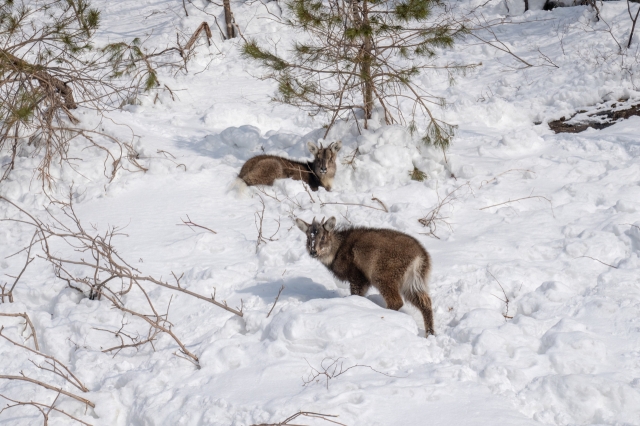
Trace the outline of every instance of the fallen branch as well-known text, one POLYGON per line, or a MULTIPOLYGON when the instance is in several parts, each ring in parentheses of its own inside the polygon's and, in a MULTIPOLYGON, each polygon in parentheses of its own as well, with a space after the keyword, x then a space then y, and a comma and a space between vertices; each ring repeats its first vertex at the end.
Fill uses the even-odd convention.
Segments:
POLYGON ((211 46, 211 41, 212 36, 211 31, 209 26, 206 22, 202 22, 202 23, 196 30, 185 46, 185 50, 190 50, 195 43, 197 39, 201 32, 204 32, 208 45, 211 46))
POLYGON ((298 426, 289 423, 298 417, 302 416, 307 417, 321 419, 338 425, 345 426, 344 424, 330 419, 340 417, 337 415, 333 415, 325 414, 310 412, 303 412, 301 411, 289 417, 281 422, 275 423, 267 423, 255 424, 251 426, 285 426, 283 425, 298 426))
POLYGON ((52 390, 64 395, 68 396, 89 406, 95 409, 95 404, 89 400, 76 395, 66 391, 62 389, 48 384, 25 376, 0 375, 0 379, 24 381, 36 384, 47 389, 52 390))

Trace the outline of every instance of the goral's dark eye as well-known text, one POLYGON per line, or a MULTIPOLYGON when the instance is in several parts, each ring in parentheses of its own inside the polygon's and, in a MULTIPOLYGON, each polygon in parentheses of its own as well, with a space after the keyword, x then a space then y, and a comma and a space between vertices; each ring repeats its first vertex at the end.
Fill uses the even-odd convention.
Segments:
POLYGON ((321 238, 321 242, 324 242, 325 238, 324 234, 321 238))

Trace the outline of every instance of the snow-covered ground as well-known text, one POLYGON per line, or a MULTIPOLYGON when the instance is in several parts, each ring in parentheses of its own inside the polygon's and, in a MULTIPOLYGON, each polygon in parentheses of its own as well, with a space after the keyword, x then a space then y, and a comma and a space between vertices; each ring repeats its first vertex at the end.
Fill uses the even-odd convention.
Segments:
MULTIPOLYGON (((163 310, 172 296, 169 316, 175 333, 200 360, 200 369, 174 354, 179 347, 165 333, 151 346, 107 354, 101 350, 118 344, 116 337, 98 329, 119 330, 123 316, 106 301, 91 301, 56 278, 50 264, 36 258, 19 282, 13 303, 0 303, 0 313, 26 312, 33 321, 42 351, 64 362, 90 389, 81 395, 95 403, 95 410, 61 395, 57 406, 88 423, 99 425, 242 425, 280 421, 299 410, 333 414, 345 425, 505 425, 640 424, 640 116, 605 129, 554 135, 545 123, 604 101, 640 98, 637 86, 639 35, 624 56, 616 43, 626 44, 630 28, 626 2, 607 2, 600 6, 603 20, 596 22, 592 11, 584 6, 523 13, 519 1, 455 2, 457 9, 475 7, 489 20, 512 14, 512 23, 493 27, 498 39, 522 60, 470 37, 439 57, 444 62, 483 63, 449 87, 446 75, 423 75, 423 85, 452 103, 442 116, 460 127, 445 161, 441 152, 423 146, 398 126, 383 126, 375 120, 361 135, 355 123, 337 123, 325 140, 343 142, 342 159, 360 149, 352 165, 339 164, 334 191, 308 194, 299 181, 278 181, 275 186, 242 198, 228 189, 246 159, 261 152, 307 159, 306 141, 321 138, 325 122, 290 107, 269 103, 274 84, 254 78, 261 70, 240 58, 238 41, 224 41, 214 32, 214 46, 201 45, 187 75, 159 77, 176 92, 175 102, 167 92, 109 115, 119 125, 104 123, 113 134, 132 132, 148 173, 119 173, 113 183, 104 178, 100 153, 85 150, 77 172, 65 171, 58 185, 61 194, 73 183, 75 209, 82 222, 103 231, 110 225, 125 226, 125 235, 113 241, 121 256, 145 274, 161 277, 184 273, 183 287, 224 300, 231 306, 245 306, 243 319, 189 295, 151 286, 146 290, 163 310), (304 236, 294 225, 292 218, 337 217, 339 223, 393 228, 415 236, 432 255, 431 295, 434 303, 436 336, 425 339, 420 314, 410 306, 390 312, 378 294, 356 297, 305 251, 304 236), (419 221, 453 190, 432 238, 419 221), (314 371, 336 360, 352 369, 337 377, 308 381, 314 371), (261 212, 264 201, 263 234, 273 239, 257 247, 256 213, 261 212), (175 226, 187 217, 218 232, 175 226), (416 166, 429 176, 424 182, 411 181, 409 173, 416 166), (284 289, 271 315, 266 318, 282 285, 284 289), (176 160, 167 160, 158 150, 170 152, 176 160), (385 213, 373 196, 389 207, 385 213)), ((204 19, 215 29, 214 19, 187 2, 188 18, 179 1, 94 1, 104 16, 99 41, 144 37, 152 47, 172 42, 177 29, 190 35, 204 19)), ((236 1, 232 5, 245 37, 276 40, 282 45, 300 36, 269 18, 279 5, 236 1)), ((30 177, 36 161, 24 153, 10 181, 2 183, 0 194, 44 219, 45 196, 30 177)), ((44 359, 0 338, 0 375, 26 375, 80 394, 57 376, 34 367, 44 359)), ((0 222, 0 273, 14 276, 22 269, 25 253, 5 258, 29 243, 33 232, 22 223, 0 222)), ((17 400, 51 402, 57 393, 26 382, 0 380, 0 394, 17 400)), ((32 407, 17 407, 0 414, 2 425, 38 424, 41 415, 32 407)), ((4 335, 31 346, 21 318, 0 317, 4 335)), ((222 8, 201 0, 192 3, 222 20, 222 8)), ((0 218, 18 218, 15 208, 0 202, 0 218)), ((52 412, 49 424, 69 424, 70 419, 52 412)), ((132 330, 144 330, 134 318, 125 318, 132 330)), ((124 299, 134 305, 144 296, 132 293, 124 299)), ((329 424, 318 420, 295 420, 303 424, 329 424)), ((82 117, 88 124, 96 120, 88 112, 82 117)))

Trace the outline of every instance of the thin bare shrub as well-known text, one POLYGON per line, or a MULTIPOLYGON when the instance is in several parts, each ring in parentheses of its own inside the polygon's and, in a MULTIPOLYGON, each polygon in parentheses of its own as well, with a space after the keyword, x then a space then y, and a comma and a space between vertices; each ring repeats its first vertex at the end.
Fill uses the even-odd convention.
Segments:
POLYGON ((310 369, 310 372, 302 378, 303 382, 303 386, 305 386, 322 381, 325 381, 326 390, 328 390, 330 381, 344 374, 353 369, 360 368, 368 369, 376 373, 389 377, 399 377, 379 371, 368 365, 360 364, 356 364, 346 367, 345 366, 345 359, 342 357, 335 358, 327 357, 323 359, 318 367, 314 367, 305 359, 306 362, 310 369))
POLYGON ((277 227, 276 231, 269 237, 266 237, 263 233, 264 218, 266 207, 264 201, 260 195, 259 200, 263 209, 254 213, 254 220, 257 232, 258 232, 256 243, 256 253, 257 253, 261 244, 265 244, 270 241, 275 241, 276 239, 274 238, 280 230, 280 218, 276 219, 277 227))
POLYGON ((125 140, 111 134, 100 125, 84 123, 74 111, 79 108, 95 112, 100 119, 110 111, 136 101, 143 92, 161 88, 158 75, 159 69, 168 68, 174 72, 185 71, 195 40, 189 43, 189 49, 182 48, 179 42, 164 49, 147 50, 139 39, 112 43, 99 47, 94 45, 94 35, 100 25, 100 12, 87 0, 22 0, 3 2, 0 6, 0 153, 9 154, 3 159, 0 171, 0 182, 6 179, 15 167, 17 155, 30 155, 38 159, 35 173, 44 189, 49 189, 57 179, 56 169, 65 166, 76 167, 77 158, 70 157, 71 140, 80 140, 83 147, 91 147, 105 154, 104 174, 110 179, 114 178, 118 170, 145 170, 132 143, 133 138, 125 140))
MULTIPOLYGON (((14 345, 44 358, 44 364, 36 364, 35 362, 31 361, 36 367, 42 370, 51 372, 60 377, 75 387, 83 392, 88 392, 88 389, 77 376, 73 374, 69 368, 61 362, 52 356, 42 353, 37 347, 37 340, 35 340, 36 344, 36 350, 32 349, 11 339, 3 333, 4 327, 0 325, 0 336, 14 345)), ((33 333, 35 337, 35 329, 33 333)))
POLYGON ((449 222, 450 216, 444 216, 453 210, 453 203, 457 200, 460 193, 459 191, 464 188, 471 191, 471 187, 469 182, 468 182, 455 188, 445 196, 441 197, 439 192, 436 190, 438 200, 433 208, 423 217, 418 219, 419 223, 429 230, 423 234, 439 239, 441 238, 437 235, 438 228, 443 226, 452 231, 451 223, 449 222))
MULTIPOLYGON (((32 338, 36 351, 40 351, 36 332, 34 327, 27 313, 0 313, 0 316, 9 317, 22 317, 25 321, 23 333, 27 330, 29 326, 31 333, 25 340, 32 338)), ((1 335, 1 328, 0 333, 1 335)))
POLYGON ((0 200, 13 206, 19 213, 18 217, 3 220, 23 223, 35 227, 36 237, 25 250, 37 245, 39 249, 37 257, 44 260, 52 265, 56 276, 67 283, 69 287, 94 300, 106 299, 114 309, 135 323, 130 331, 124 327, 129 324, 124 320, 120 330, 110 330, 120 341, 120 345, 105 350, 105 352, 117 351, 128 348, 137 348, 147 343, 152 344, 159 334, 167 334, 178 346, 180 350, 176 354, 198 365, 198 357, 188 349, 181 339, 174 331, 174 324, 168 319, 171 299, 163 310, 157 308, 158 301, 151 298, 148 290, 149 286, 159 286, 188 295, 215 305, 236 315, 242 316, 242 300, 240 308, 230 308, 225 301, 217 301, 214 288, 210 296, 199 294, 185 288, 181 282, 182 277, 172 273, 175 284, 163 279, 143 274, 122 257, 114 245, 114 239, 125 235, 119 227, 108 227, 103 233, 94 228, 86 228, 75 213, 72 202, 73 197, 71 190, 68 197, 65 201, 51 199, 51 204, 46 210, 51 223, 46 223, 30 214, 13 202, 1 196, 0 200), (124 295, 138 293, 146 303, 145 311, 128 303, 124 295), (146 326, 147 330, 142 338, 137 338, 139 331, 146 326), (66 251, 60 247, 67 247, 66 251))
POLYGON ((447 73, 451 80, 456 72, 463 72, 473 66, 455 63, 437 63, 433 60, 440 49, 451 48, 455 39, 465 33, 465 27, 450 20, 441 2, 434 0, 416 0, 409 2, 386 0, 287 0, 283 6, 289 10, 284 24, 308 35, 308 41, 297 41, 288 47, 289 54, 284 55, 279 51, 267 50, 254 39, 244 43, 243 56, 258 62, 266 71, 262 78, 272 79, 279 85, 274 101, 297 106, 313 115, 324 114, 329 120, 325 134, 325 138, 337 119, 347 119, 360 113, 365 129, 376 108, 380 108, 383 121, 387 124, 398 123, 405 125, 413 132, 421 130, 424 142, 446 150, 453 135, 455 127, 437 118, 433 109, 445 106, 446 101, 430 92, 416 77, 422 73, 439 70, 447 73))
POLYGON ((59 408, 55 407, 60 397, 61 393, 58 393, 53 402, 48 404, 31 400, 29 401, 22 401, 10 398, 4 395, 0 394, 0 397, 10 402, 0 410, 0 414, 13 408, 20 407, 32 407, 38 410, 38 411, 43 417, 43 426, 47 426, 52 412, 60 413, 70 419, 81 424, 88 426, 92 426, 91 424, 83 421, 59 408))

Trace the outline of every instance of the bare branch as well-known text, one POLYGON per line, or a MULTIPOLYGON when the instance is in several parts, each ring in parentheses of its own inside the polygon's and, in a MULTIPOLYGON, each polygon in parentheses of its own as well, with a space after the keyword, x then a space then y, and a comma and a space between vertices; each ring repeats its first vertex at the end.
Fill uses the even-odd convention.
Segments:
POLYGON ((45 358, 53 362, 47 362, 53 369, 49 369, 38 365, 35 366, 44 370, 50 371, 64 379, 83 392, 88 392, 88 389, 64 364, 52 356, 43 353, 38 350, 35 350, 14 341, 2 333, 4 327, 0 327, 0 337, 4 338, 13 344, 45 358), (61 367, 66 373, 62 372, 58 367, 61 367))
POLYGON ((193 227, 204 229, 214 234, 218 233, 209 228, 195 223, 190 219, 189 215, 187 215, 187 220, 181 219, 183 223, 181 224, 176 224, 179 226, 187 225, 190 229, 193 227))
POLYGON ((66 391, 62 389, 34 379, 28 377, 24 375, 20 376, 4 375, 0 375, 0 379, 15 380, 28 382, 36 384, 47 389, 52 390, 64 395, 68 396, 89 406, 95 409, 95 404, 89 400, 76 395, 66 391))
POLYGON ((374 196, 372 196, 371 200, 377 202, 382 207, 377 207, 375 206, 357 203, 334 202, 323 202, 322 200, 320 206, 323 207, 326 205, 336 205, 359 206, 373 209, 382 211, 388 214, 388 210, 385 204, 379 199, 374 196))
POLYGON ((58 398, 58 397, 49 405, 37 402, 31 401, 23 401, 15 400, 4 395, 0 394, 0 397, 12 402, 14 404, 9 404, 0 411, 0 413, 11 408, 22 406, 32 406, 38 410, 43 416, 44 420, 44 426, 48 425, 48 416, 52 410, 56 412, 60 413, 84 425, 89 426, 93 426, 89 423, 85 422, 70 414, 61 409, 54 406, 58 398), (45 409, 47 410, 45 413, 45 409))
POLYGON ((484 207, 479 209, 479 210, 483 210, 495 207, 512 203, 528 199, 542 199, 547 201, 550 205, 550 207, 552 211, 552 214, 555 218, 555 214, 553 210, 553 206, 551 202, 547 197, 541 196, 527 196, 529 197, 524 197, 512 200, 510 200, 500 203, 484 207))
POLYGON ((268 313, 266 317, 267 318, 270 316, 278 301, 281 294, 285 287, 286 286, 282 285, 271 308, 268 313))
POLYGON ((368 365, 356 364, 346 368, 344 368, 344 358, 342 357, 337 358, 327 357, 321 361, 319 368, 314 367, 304 358, 311 370, 307 377, 303 377, 303 387, 315 382, 319 382, 323 377, 326 382, 326 388, 328 389, 330 380, 338 377, 355 368, 367 368, 374 372, 384 375, 384 376, 397 378, 398 376, 391 375, 377 370, 368 365))
POLYGON ((310 412, 305 412, 301 411, 295 414, 294 414, 281 422, 275 423, 267 423, 255 424, 251 426, 282 426, 286 425, 295 426, 300 426, 291 424, 290 422, 301 416, 312 418, 320 419, 337 425, 346 426, 346 425, 330 419, 340 417, 336 415, 325 414, 310 412))
POLYGON ((438 198, 438 201, 434 207, 422 218, 418 219, 418 222, 430 230, 425 234, 438 239, 440 238, 436 235, 438 224, 443 224, 451 230, 451 224, 446 220, 450 218, 443 216, 441 211, 446 207, 450 208, 455 200, 457 200, 457 193, 461 188, 466 187, 471 190, 470 182, 468 182, 455 188, 443 198, 441 198, 439 193, 436 188, 436 194, 438 198))
POLYGON ((575 259, 582 258, 588 258, 596 261, 606 266, 616 269, 618 269, 618 267, 604 262, 596 258, 589 256, 584 255, 582 256, 575 257, 575 259))
POLYGON ((26 338, 25 341, 32 337, 34 341, 34 345, 37 351, 40 351, 39 347, 36 332, 34 327, 27 313, 0 313, 0 316, 11 317, 21 317, 25 319, 25 331, 27 326, 29 326, 31 330, 31 335, 26 338))
POLYGON ((489 271, 487 271, 499 285, 503 293, 504 297, 504 299, 500 299, 499 297, 492 294, 492 295, 500 300, 505 303, 505 312, 502 314, 505 319, 505 321, 509 319, 512 319, 514 317, 508 315, 509 311, 509 305, 510 301, 502 285, 501 284, 493 274, 489 271))
POLYGON ((280 226, 280 217, 276 221, 278 226, 275 232, 269 237, 265 237, 263 234, 263 225, 264 215, 266 207, 264 201, 261 196, 259 196, 261 205, 263 210, 255 212, 254 216, 254 220, 255 224, 258 234, 256 244, 256 252, 257 254, 260 244, 265 243, 265 244, 269 241, 275 241, 274 236, 279 232, 280 226))
POLYGON ((4 297, 8 295, 9 302, 12 303, 14 302, 13 292, 18 282, 25 271, 29 265, 35 258, 30 257, 31 249, 33 247, 34 241, 37 235, 37 230, 33 236, 27 250, 27 254, 25 263, 22 269, 16 278, 14 282, 9 291, 5 293, 4 286, 1 294, 0 294, 2 302, 4 302, 4 297))

